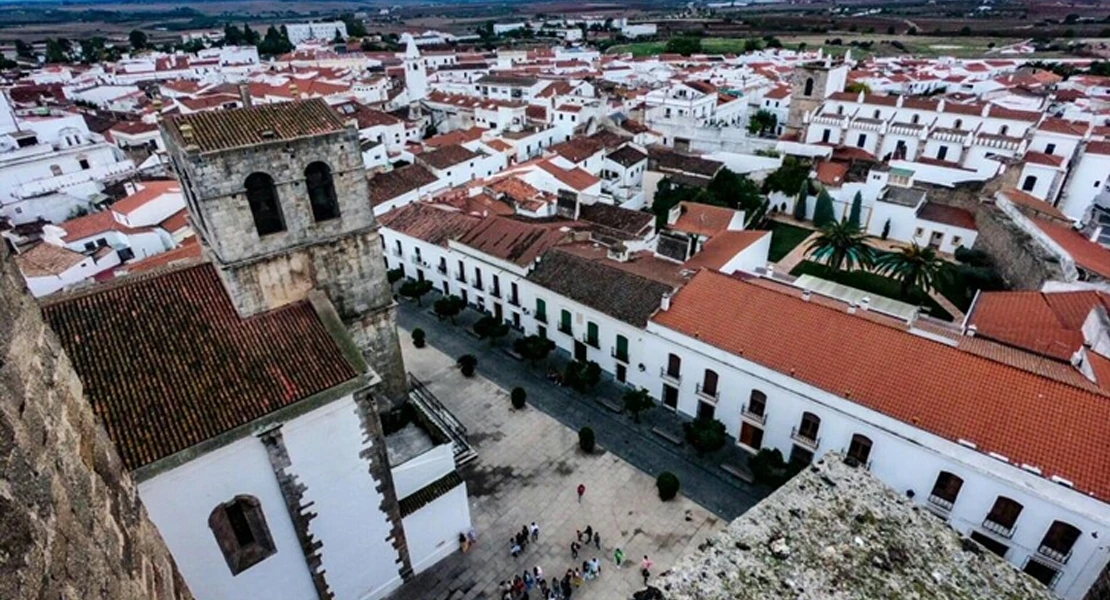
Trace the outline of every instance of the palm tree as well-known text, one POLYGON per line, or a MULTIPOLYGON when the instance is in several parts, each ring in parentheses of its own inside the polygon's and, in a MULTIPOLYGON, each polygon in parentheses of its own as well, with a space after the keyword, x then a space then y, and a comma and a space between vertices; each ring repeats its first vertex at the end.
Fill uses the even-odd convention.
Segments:
POLYGON ((820 235, 812 240, 806 250, 807 254, 817 260, 824 263, 833 271, 838 270, 844 267, 848 270, 858 268, 867 268, 873 263, 874 255, 872 248, 867 244, 867 235, 857 226, 847 221, 838 222, 834 221, 822 229, 820 235))
POLYGON ((901 296, 906 298, 911 290, 919 290, 926 293, 934 289, 937 284, 948 279, 951 275, 951 264, 938 257, 933 247, 920 247, 916 243, 911 246, 901 248, 896 252, 885 253, 876 260, 876 272, 888 275, 901 282, 901 296))

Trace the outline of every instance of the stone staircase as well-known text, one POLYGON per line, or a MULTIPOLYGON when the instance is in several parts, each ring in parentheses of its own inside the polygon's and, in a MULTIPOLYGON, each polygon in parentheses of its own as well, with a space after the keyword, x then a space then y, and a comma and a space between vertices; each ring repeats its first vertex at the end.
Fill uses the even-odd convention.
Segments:
POLYGON ((410 401, 416 404, 452 441, 456 466, 461 467, 477 458, 477 453, 468 440, 468 434, 465 427, 416 376, 409 372, 410 393, 409 397, 410 401))

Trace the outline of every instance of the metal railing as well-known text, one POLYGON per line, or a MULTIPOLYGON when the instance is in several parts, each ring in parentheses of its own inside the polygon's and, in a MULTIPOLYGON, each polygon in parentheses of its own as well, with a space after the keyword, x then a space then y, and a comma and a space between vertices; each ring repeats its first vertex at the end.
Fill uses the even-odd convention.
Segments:
POLYGON ((767 417, 765 409, 760 413, 756 413, 750 410, 749 405, 746 404, 742 406, 741 413, 741 417, 760 425, 765 425, 767 417))
POLYGON ((469 442, 467 429, 439 400, 422 382, 409 372, 410 393, 408 398, 442 430, 452 442, 454 455, 457 467, 465 464, 477 458, 477 453, 469 442))
POLYGON ((704 388, 702 383, 698 383, 696 386, 695 392, 698 396, 716 403, 719 399, 720 393, 718 389, 708 390, 704 388))
POLYGON ((621 352, 615 347, 611 347, 611 357, 615 358, 618 361, 626 364, 630 362, 629 361, 627 350, 621 352))
POLYGON ((1072 554, 1071 549, 1065 552, 1055 549, 1043 544, 1041 544, 1038 549, 1037 553, 1053 561, 1062 565, 1068 562, 1072 554))
POLYGON ((484 289, 483 284, 483 282, 479 279, 476 278, 471 280, 471 286, 478 290, 482 290, 484 289))
POLYGON ((927 500, 930 504, 946 512, 951 511, 954 505, 954 501, 950 501, 935 494, 930 494, 927 500))
POLYGON ((800 431, 797 427, 793 427, 791 434, 791 438, 796 442, 803 446, 815 451, 819 447, 820 441, 820 437, 812 437, 800 431))
POLYGON ((1007 526, 1001 523, 994 521, 988 516, 982 523, 983 528, 1002 537, 1009 538, 1013 536, 1016 526, 1007 526))
POLYGON ((573 330, 571 325, 564 323, 560 322, 557 327, 557 330, 562 333, 573 336, 573 330))
POLYGON ((676 385, 681 383, 681 373, 673 373, 669 372, 666 368, 662 367, 660 369, 660 377, 666 381, 670 382, 676 385))

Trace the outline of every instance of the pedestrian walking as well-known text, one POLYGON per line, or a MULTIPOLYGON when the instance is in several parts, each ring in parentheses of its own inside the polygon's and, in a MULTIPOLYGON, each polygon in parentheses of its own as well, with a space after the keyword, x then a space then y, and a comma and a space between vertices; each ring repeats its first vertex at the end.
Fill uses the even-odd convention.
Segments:
POLYGON ((582 540, 582 531, 580 530, 576 530, 576 538, 580 543, 582 540))
POLYGON ((531 539, 533 542, 538 541, 539 533, 540 533, 540 529, 536 522, 532 522, 530 527, 531 539))
POLYGON ((571 542, 571 553, 573 559, 577 559, 580 546, 579 546, 578 542, 571 542))
POLYGON ((522 549, 515 538, 510 538, 510 542, 511 554, 514 558, 518 557, 522 551, 522 549))
POLYGON ((643 577, 644 581, 644 586, 647 587, 650 574, 650 570, 653 565, 652 561, 645 554, 641 563, 641 573, 643 577))
POLYGON ((583 533, 585 537, 585 543, 587 544, 591 543, 593 535, 593 530, 591 525, 587 525, 583 533))
POLYGON ((614 551, 614 560, 616 564, 617 568, 621 568, 622 563, 624 559, 625 555, 622 549, 618 547, 614 551))
POLYGON ((594 544, 596 549, 600 550, 601 548, 601 538, 600 533, 595 531, 594 534, 594 540, 593 538, 594 544))
POLYGON ((582 498, 586 490, 586 488, 584 484, 579 484, 577 488, 578 503, 582 503, 582 498))
POLYGON ((541 567, 537 565, 533 569, 533 575, 537 581, 545 581, 543 571, 541 567))
POLYGON ((595 557, 590 560, 590 567, 593 572, 595 577, 600 575, 601 571, 601 563, 599 558, 595 557))

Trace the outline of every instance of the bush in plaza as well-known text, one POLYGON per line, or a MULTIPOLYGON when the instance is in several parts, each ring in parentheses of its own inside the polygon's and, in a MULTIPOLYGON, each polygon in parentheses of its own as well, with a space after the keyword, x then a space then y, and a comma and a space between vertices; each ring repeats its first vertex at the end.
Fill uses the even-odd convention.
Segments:
POLYGON ((591 427, 583 427, 578 431, 579 445, 582 450, 587 453, 592 453, 596 444, 595 434, 591 427))
POLYGON ((457 365, 460 369, 461 373, 466 377, 473 377, 478 362, 478 358, 471 354, 464 354, 457 359, 457 365))
POLYGON ((675 497, 680 488, 680 481, 676 475, 670 472, 663 472, 657 478, 656 484, 659 498, 664 501, 669 501, 675 497))
POLYGON ((511 392, 511 402, 514 409, 522 409, 524 408, 527 396, 527 392, 521 387, 516 387, 511 392))

